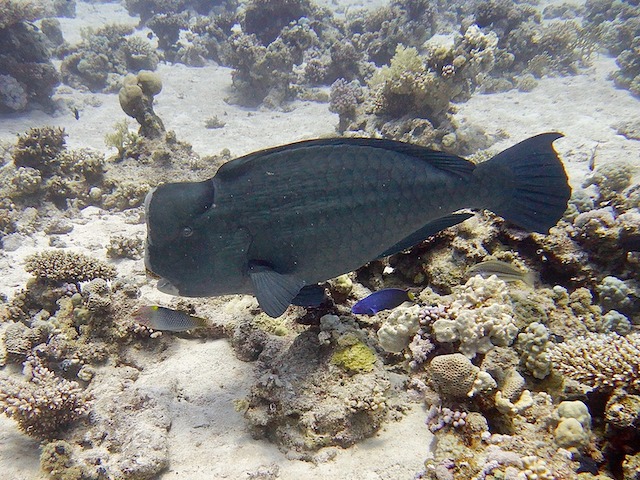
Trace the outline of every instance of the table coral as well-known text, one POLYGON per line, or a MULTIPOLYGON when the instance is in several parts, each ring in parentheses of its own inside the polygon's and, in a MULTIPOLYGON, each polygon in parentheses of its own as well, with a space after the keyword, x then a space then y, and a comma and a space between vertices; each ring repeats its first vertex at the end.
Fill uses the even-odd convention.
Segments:
POLYGON ((626 336, 621 336, 613 333, 609 334, 599 334, 591 333, 582 338, 571 339, 563 343, 557 344, 550 350, 553 368, 570 378, 595 389, 610 390, 616 387, 624 387, 631 391, 640 391, 640 333, 632 333, 626 336))
POLYGON ((25 363, 25 374, 28 380, 18 380, 13 377, 0 381, 0 407, 7 416, 16 420, 19 426, 25 433, 40 438, 52 438, 59 433, 60 429, 87 414, 90 407, 90 398, 77 383, 57 377, 53 372, 49 370, 35 357, 30 357, 25 363))

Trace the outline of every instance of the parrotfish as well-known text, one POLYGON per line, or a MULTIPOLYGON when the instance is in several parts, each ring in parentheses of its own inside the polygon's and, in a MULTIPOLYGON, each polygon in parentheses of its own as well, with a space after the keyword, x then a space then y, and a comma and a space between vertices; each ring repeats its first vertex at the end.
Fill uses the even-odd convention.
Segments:
POLYGON ((351 312, 355 314, 374 315, 381 311, 395 308, 405 302, 411 301, 415 301, 415 295, 407 290, 396 288, 387 288, 375 292, 362 299, 352 306, 351 312))
POLYGON ((168 183, 155 187, 145 199, 147 229, 145 267, 160 277, 157 288, 166 293, 191 297, 237 294, 254 294, 264 312, 273 317, 281 316, 291 303, 309 306, 322 302, 324 291, 318 283, 354 270, 373 260, 403 251, 445 228, 458 224, 473 215, 460 209, 488 209, 526 230, 546 233, 563 215, 571 192, 564 168, 551 144, 563 135, 557 133, 544 133, 528 139, 477 165, 458 156, 406 143, 381 139, 337 138, 304 141, 255 152, 224 164, 212 178, 198 182, 168 183))
POLYGON ((134 313, 135 320, 140 324, 155 330, 160 330, 176 332, 180 332, 209 326, 207 320, 202 318, 191 315, 186 312, 167 308, 159 306, 140 306, 134 313))
POLYGON ((469 277, 476 275, 480 275, 484 278, 494 275, 505 282, 509 283, 512 282, 521 281, 530 286, 533 287, 535 279, 535 273, 531 271, 525 271, 509 263, 498 260, 486 260, 468 268, 466 272, 466 276, 469 277))

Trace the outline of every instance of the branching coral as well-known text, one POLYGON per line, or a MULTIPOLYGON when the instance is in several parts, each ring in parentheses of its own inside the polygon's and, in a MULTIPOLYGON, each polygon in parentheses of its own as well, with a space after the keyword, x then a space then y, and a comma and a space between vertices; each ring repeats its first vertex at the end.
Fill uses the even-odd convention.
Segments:
POLYGON ((68 283, 77 283, 92 280, 97 278, 110 279, 114 278, 116 274, 116 268, 101 261, 83 254, 79 253, 60 250, 50 250, 31 255, 26 261, 25 269, 43 282, 55 284, 68 283))
POLYGON ((549 352, 555 369, 559 371, 568 377, 595 389, 610 390, 616 387, 623 387, 631 391, 640 391, 640 334, 634 333, 624 336, 613 334, 597 334, 591 333, 583 338, 577 338, 555 345, 549 352))
POLYGON ((16 420, 19 426, 25 433, 40 438, 53 438, 58 434, 60 429, 87 414, 90 408, 90 396, 84 393, 81 387, 75 382, 56 377, 54 373, 46 368, 36 357, 31 357, 25 363, 25 373, 27 381, 10 378, 0 381, 0 407, 7 416, 16 420))
POLYGON ((24 134, 19 136, 14 150, 13 157, 14 162, 17 167, 29 167, 39 170, 45 176, 49 176, 56 172, 58 165, 55 158, 65 149, 65 140, 66 134, 63 128, 53 127, 36 127, 29 130, 24 134))
POLYGON ((88 30, 84 32, 83 42, 73 48, 63 61, 61 67, 62 78, 65 83, 75 87, 85 86, 94 91, 100 91, 114 88, 114 84, 124 75, 128 72, 137 72, 142 67, 153 69, 157 65, 158 59, 157 55, 145 39, 137 38, 127 38, 134 30, 128 25, 109 24, 95 30, 88 30))

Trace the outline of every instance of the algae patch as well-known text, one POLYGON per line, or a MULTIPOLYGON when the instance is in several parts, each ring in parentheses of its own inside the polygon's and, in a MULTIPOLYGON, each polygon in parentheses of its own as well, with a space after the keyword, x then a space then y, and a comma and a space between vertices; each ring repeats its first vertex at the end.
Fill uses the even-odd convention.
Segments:
POLYGON ((331 358, 331 363, 336 365, 350 372, 369 372, 373 370, 376 359, 374 351, 363 343, 358 341, 357 343, 341 348, 334 353, 331 358))

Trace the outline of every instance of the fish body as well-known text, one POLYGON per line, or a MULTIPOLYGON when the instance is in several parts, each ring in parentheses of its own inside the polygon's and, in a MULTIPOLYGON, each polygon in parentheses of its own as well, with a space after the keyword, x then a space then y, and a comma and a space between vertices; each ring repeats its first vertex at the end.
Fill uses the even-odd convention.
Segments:
POLYGON ((205 319, 191 315, 183 311, 171 309, 159 306, 140 306, 134 313, 135 320, 140 324, 156 330, 160 330, 178 332, 186 331, 191 329, 207 327, 208 323, 205 319))
POLYGON ((395 288, 387 288, 375 292, 354 304, 351 310, 353 314, 374 315, 381 311, 393 309, 406 302, 415 300, 415 296, 407 290, 395 288))
POLYGON ((494 275, 505 282, 509 283, 512 282, 521 281, 530 286, 533 287, 535 279, 535 274, 531 271, 525 271, 509 263, 498 260, 487 260, 471 266, 466 273, 467 278, 478 274, 484 278, 494 275))
POLYGON ((478 165, 456 156, 405 143, 378 139, 344 138, 305 141, 256 152, 224 164, 213 178, 201 182, 167 183, 152 190, 145 200, 147 231, 145 262, 147 269, 161 277, 157 288, 167 293, 185 296, 215 296, 229 294, 254 294, 263 310, 270 316, 280 316, 290 303, 302 304, 299 295, 308 298, 318 283, 356 269, 373 260, 407 249, 443 229, 469 218, 472 214, 455 212, 464 208, 487 208, 529 230, 545 232, 558 221, 566 208, 570 192, 565 171, 551 144, 562 134, 546 133, 529 139, 478 165))

